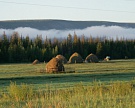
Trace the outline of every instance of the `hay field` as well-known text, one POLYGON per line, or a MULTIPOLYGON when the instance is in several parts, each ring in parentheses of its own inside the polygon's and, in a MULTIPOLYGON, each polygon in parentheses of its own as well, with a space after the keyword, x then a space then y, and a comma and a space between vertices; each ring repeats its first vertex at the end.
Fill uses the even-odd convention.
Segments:
POLYGON ((44 73, 45 65, 47 65, 43 63, 35 65, 29 64, 0 64, 0 92, 1 90, 0 99, 0 108, 4 108, 10 106, 13 108, 21 107, 26 108, 34 108, 38 107, 45 108, 72 108, 76 107, 81 108, 88 108, 90 107, 95 108, 99 107, 103 108, 108 107, 116 107, 123 108, 124 106, 132 108, 135 104, 135 91, 134 87, 135 83, 135 59, 131 60, 112 60, 108 62, 92 63, 70 64, 64 64, 66 72, 57 74, 48 74, 44 73))
POLYGON ((66 72, 65 73, 55 74, 48 74, 44 73, 45 67, 46 64, 43 63, 35 65, 29 64, 0 64, 0 87, 7 86, 9 85, 11 81, 14 82, 16 82, 18 84, 24 83, 36 85, 49 84, 60 84, 69 83, 65 85, 75 83, 81 82, 88 83, 89 83, 94 80, 101 81, 113 81, 117 80, 126 81, 134 79, 135 75, 135 61, 134 59, 132 60, 115 60, 107 62, 94 63, 90 63, 72 64, 64 64, 66 72))

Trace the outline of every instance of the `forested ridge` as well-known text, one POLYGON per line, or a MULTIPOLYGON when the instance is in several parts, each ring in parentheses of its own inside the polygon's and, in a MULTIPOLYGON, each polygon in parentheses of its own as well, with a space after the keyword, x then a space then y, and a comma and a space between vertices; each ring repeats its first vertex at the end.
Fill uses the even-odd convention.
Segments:
POLYGON ((63 39, 60 39, 56 38, 50 39, 46 36, 45 40, 44 38, 43 40, 42 36, 38 36, 34 39, 30 39, 29 36, 24 37, 20 36, 19 35, 17 32, 14 32, 11 36, 7 36, 4 32, 4 34, 0 36, 0 63, 14 63, 31 62, 37 59, 42 62, 45 61, 49 61, 53 56, 54 58, 57 54, 61 54, 67 58, 67 61, 71 55, 75 52, 77 52, 85 59, 88 54, 92 53, 97 55, 99 59, 103 60, 105 57, 109 55, 112 59, 123 59, 126 57, 131 58, 135 58, 135 40, 127 40, 122 38, 112 39, 103 38, 99 37, 93 38, 92 36, 88 37, 83 36, 85 35, 79 36, 75 33, 73 35, 69 34, 67 34, 67 38, 63 39))
POLYGON ((101 21, 78 21, 62 20, 51 20, 47 19, 49 20, 16 20, 4 21, 0 21, 0 28, 7 29, 15 29, 19 27, 27 27, 34 28, 40 30, 48 30, 53 29, 60 30, 64 30, 79 29, 83 29, 88 27, 97 26, 117 26, 127 28, 135 28, 135 23, 123 23, 117 22, 101 21))

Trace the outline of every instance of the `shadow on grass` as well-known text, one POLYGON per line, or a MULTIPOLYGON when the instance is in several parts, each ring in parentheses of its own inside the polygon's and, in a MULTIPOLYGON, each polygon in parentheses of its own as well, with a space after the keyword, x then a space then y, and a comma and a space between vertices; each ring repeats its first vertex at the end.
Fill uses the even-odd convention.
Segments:
POLYGON ((5 85, 5 86, 9 85, 11 81, 14 82, 16 82, 18 84, 24 83, 31 84, 41 84, 56 83, 61 84, 59 83, 64 83, 81 82, 91 82, 95 80, 100 81, 108 81, 115 80, 113 81, 122 80, 133 80, 131 79, 135 78, 135 73, 131 72, 129 73, 104 73, 100 74, 102 73, 89 74, 83 73, 85 74, 80 73, 82 74, 77 73, 69 74, 51 74, 44 76, 46 75, 42 76, 32 76, 22 77, 6 78, 0 78, 0 86, 5 85))

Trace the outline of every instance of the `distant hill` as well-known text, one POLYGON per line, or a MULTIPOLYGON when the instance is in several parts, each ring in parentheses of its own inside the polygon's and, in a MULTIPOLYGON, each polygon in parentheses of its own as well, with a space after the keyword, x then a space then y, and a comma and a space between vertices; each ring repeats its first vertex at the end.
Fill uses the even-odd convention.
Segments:
POLYGON ((118 26, 128 28, 135 28, 135 23, 119 23, 115 22, 99 21, 76 21, 60 20, 15 20, 11 21, 0 21, 0 28, 5 29, 14 29, 20 27, 27 27, 34 28, 40 30, 45 30, 54 29, 61 30, 65 30, 70 29, 68 30, 75 29, 82 29, 93 26, 99 26, 103 25, 108 26, 118 26))

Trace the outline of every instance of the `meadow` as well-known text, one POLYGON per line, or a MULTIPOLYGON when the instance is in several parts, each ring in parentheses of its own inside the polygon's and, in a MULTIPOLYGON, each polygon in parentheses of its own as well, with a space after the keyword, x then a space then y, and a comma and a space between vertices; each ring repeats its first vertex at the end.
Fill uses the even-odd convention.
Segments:
POLYGON ((46 63, 41 63, 36 65, 28 64, 0 64, 0 108, 9 108, 9 106, 12 108, 134 108, 135 104, 135 59, 127 59, 125 60, 112 60, 108 62, 93 63, 71 64, 64 64, 66 72, 60 73, 48 74, 44 72, 46 63))

